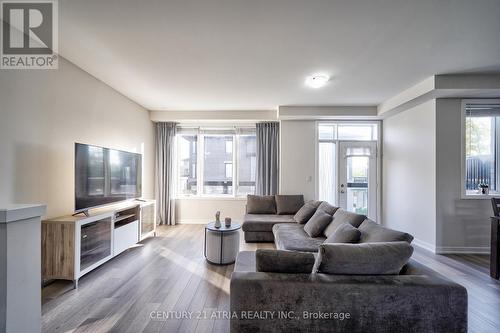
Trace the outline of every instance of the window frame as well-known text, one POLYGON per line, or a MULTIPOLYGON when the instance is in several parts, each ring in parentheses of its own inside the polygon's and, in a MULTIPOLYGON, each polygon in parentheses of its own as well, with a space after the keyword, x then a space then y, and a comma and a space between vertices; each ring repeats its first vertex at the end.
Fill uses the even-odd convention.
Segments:
POLYGON ((176 134, 175 151, 175 198, 182 199, 228 199, 241 200, 246 198, 247 194, 239 194, 239 162, 238 158, 239 154, 239 150, 240 136, 245 135, 256 136, 256 126, 234 126, 230 127, 210 126, 204 127, 184 126, 179 127, 186 130, 176 134), (232 194, 208 194, 204 193, 204 172, 205 136, 232 136, 232 194), (177 136, 186 134, 190 132, 197 135, 197 140, 196 144, 197 150, 197 155, 196 159, 197 165, 196 171, 197 175, 196 179, 197 183, 196 190, 197 194, 191 194, 179 193, 178 185, 179 183, 179 162, 177 136), (220 133, 216 133, 219 129, 220 133))
MULTIPOLYGON (((462 99, 460 113, 461 111, 461 199, 478 199, 489 200, 493 197, 497 197, 500 195, 500 191, 491 192, 488 194, 471 193, 467 193, 466 186, 466 174, 467 170, 466 161, 467 156, 466 151, 466 106, 469 104, 500 104, 500 99, 462 99)), ((497 133, 500 132, 500 129, 496 129, 497 133)), ((496 169, 495 172, 499 172, 496 169)), ((494 145, 496 146, 496 142, 494 145)))

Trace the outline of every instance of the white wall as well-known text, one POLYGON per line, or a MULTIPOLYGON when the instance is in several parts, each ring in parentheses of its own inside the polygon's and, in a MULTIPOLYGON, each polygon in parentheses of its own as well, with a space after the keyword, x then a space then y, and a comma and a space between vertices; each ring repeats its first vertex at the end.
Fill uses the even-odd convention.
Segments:
POLYGON ((461 168, 463 163, 461 153, 461 99, 438 99, 436 103, 436 153, 437 159, 436 172, 437 182, 436 186, 437 214, 437 246, 439 252, 488 252, 490 237, 490 218, 492 211, 490 200, 461 199, 461 168))
POLYGON ((176 199, 175 207, 176 221, 177 223, 186 224, 205 224, 215 220, 215 215, 216 211, 221 211, 221 220, 223 221, 225 217, 230 217, 235 221, 241 222, 245 212, 246 198, 188 198, 184 199, 176 199))
POLYGON ((435 136, 436 130, 435 99, 386 119, 383 122, 383 203, 383 216, 382 223, 391 228, 411 233, 416 238, 416 242, 432 248, 436 242, 436 171, 435 136))
POLYGON ((152 123, 146 110, 67 61, 61 58, 58 70, 0 70, 0 164, 0 203, 44 203, 48 205, 47 218, 70 213, 74 210, 74 142, 80 142, 143 153, 143 197, 152 198, 154 194, 154 135, 152 123))
POLYGON ((304 194, 305 200, 311 200, 316 198, 315 180, 316 168, 316 122, 312 120, 282 120, 280 123, 280 194, 304 194))

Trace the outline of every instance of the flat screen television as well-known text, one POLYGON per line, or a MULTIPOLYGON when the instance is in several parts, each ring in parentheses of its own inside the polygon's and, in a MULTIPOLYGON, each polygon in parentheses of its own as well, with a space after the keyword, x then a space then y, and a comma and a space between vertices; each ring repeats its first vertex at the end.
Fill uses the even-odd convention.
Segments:
POLYGON ((134 153, 78 143, 75 143, 75 213, 84 212, 90 209, 113 203, 141 197, 142 193, 142 158, 141 154, 134 153))

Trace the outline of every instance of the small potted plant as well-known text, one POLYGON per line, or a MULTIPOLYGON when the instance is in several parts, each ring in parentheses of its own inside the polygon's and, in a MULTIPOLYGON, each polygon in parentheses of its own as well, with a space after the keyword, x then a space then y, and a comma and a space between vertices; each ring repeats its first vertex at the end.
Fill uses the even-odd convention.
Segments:
POLYGON ((480 193, 481 194, 488 195, 489 193, 489 185, 485 183, 480 183, 478 186, 480 193))

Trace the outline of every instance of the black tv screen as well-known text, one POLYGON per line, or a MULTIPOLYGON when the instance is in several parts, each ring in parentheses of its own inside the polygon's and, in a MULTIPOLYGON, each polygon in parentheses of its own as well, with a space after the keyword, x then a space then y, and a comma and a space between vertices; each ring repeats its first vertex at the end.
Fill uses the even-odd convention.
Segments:
POLYGON ((89 145, 77 143, 75 145, 75 212, 79 212, 100 206, 130 199, 141 197, 142 193, 141 174, 142 157, 140 154, 127 152, 89 145))

